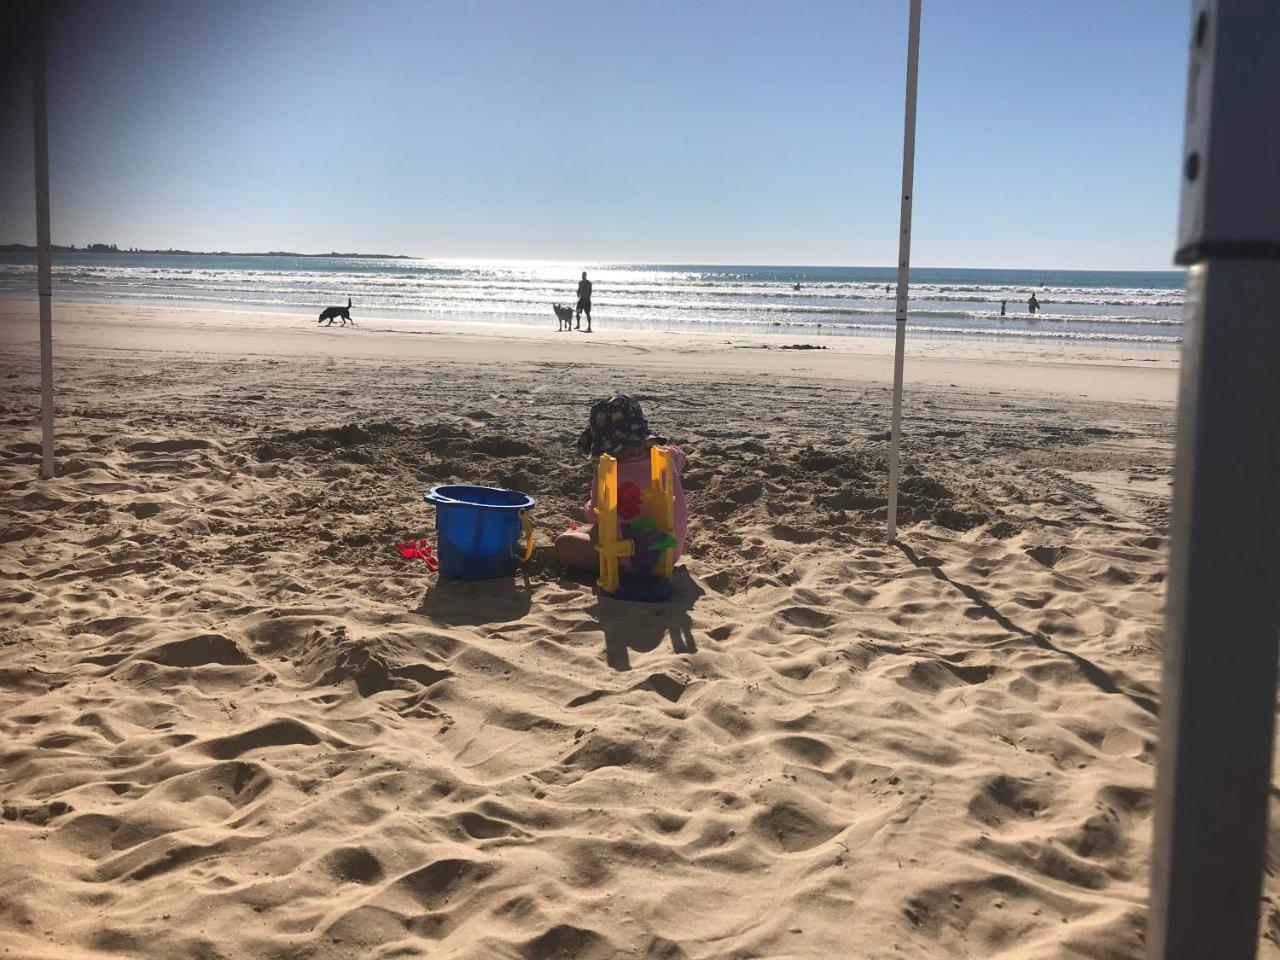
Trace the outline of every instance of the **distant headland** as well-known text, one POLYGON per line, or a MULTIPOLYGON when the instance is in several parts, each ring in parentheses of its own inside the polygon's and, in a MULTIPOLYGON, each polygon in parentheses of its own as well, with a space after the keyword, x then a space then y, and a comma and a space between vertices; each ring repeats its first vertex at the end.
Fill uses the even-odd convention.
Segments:
MULTIPOLYGON (((147 254, 166 255, 215 256, 296 257, 325 258, 402 259, 416 259, 407 255, 398 254, 336 252, 313 254, 283 251, 249 252, 215 251, 197 251, 181 249, 147 249, 137 248, 119 249, 116 244, 93 243, 82 247, 51 244, 51 251, 57 253, 147 254)), ((36 247, 28 244, 0 244, 0 253, 36 253, 36 247)))

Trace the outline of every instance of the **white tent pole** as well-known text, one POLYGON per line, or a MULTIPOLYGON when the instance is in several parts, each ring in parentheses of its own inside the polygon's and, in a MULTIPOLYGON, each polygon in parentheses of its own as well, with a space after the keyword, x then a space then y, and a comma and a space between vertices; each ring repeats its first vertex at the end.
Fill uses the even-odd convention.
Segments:
POLYGON ((34 119, 35 183, 41 364, 42 458, 41 475, 46 478, 54 476, 54 436, 50 226, 46 84, 46 42, 45 13, 37 11, 32 50, 32 72, 34 119))
POLYGON ((1280 5, 1273 0, 1195 0, 1192 17, 1177 263, 1190 266, 1185 307, 1164 640, 1147 948, 1150 960, 1251 960, 1256 954, 1267 837, 1280 632, 1280 239, 1280 185, 1275 164, 1280 152, 1280 117, 1275 98, 1280 86, 1280 5))
POLYGON ((887 513, 887 539, 893 543, 897 533, 897 505, 900 467, 899 456, 905 339, 908 298, 912 202, 914 167, 919 37, 921 0, 911 0, 910 7, 903 148, 903 162, 895 330, 894 376, 887 513))

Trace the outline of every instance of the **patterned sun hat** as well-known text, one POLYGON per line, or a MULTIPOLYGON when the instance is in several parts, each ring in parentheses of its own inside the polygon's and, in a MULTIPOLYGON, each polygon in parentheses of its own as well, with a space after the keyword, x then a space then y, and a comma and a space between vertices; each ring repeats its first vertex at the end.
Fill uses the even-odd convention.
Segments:
POLYGON ((589 425, 578 440, 578 449, 585 455, 597 456, 603 453, 615 454, 620 451, 642 444, 650 438, 649 425, 639 403, 627 395, 616 393, 609 398, 595 401, 591 408, 589 425))

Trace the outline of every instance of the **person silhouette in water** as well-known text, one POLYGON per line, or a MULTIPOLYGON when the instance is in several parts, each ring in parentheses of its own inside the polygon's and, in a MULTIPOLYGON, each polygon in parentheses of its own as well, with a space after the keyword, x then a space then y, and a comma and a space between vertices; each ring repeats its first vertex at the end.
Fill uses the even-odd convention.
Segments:
POLYGON ((576 322, 575 329, 581 330, 580 323, 582 315, 585 312, 588 322, 588 326, 585 332, 591 332, 591 307, 592 283, 587 278, 587 274, 584 270, 578 288, 578 300, 576 310, 576 322))
POLYGON ((1040 304, 1034 292, 1033 293, 1028 302, 1029 313, 1033 315, 1040 309, 1040 304))

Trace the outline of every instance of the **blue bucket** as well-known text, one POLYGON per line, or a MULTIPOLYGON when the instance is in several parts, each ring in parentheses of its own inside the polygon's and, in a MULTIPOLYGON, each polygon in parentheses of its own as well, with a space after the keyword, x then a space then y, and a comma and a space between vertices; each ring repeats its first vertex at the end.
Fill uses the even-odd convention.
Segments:
POLYGON ((423 498, 436 506, 437 552, 441 577, 465 580, 481 580, 511 575, 520 559, 527 560, 532 553, 533 532, 526 513, 535 506, 535 500, 522 492, 506 489, 465 485, 441 485, 433 487, 423 498))

